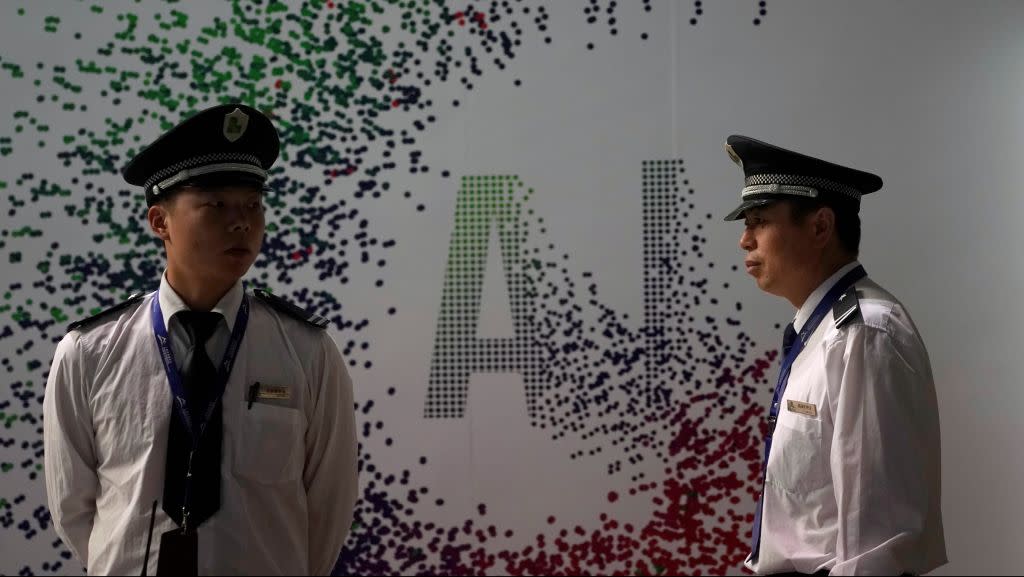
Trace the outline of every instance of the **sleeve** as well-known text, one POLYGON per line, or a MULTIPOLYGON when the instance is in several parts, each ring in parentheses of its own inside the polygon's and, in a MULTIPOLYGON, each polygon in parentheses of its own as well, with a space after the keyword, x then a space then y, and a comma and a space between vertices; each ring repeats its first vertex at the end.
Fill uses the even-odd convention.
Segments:
POLYGON ((97 474, 91 411, 88 399, 89 390, 78 333, 73 331, 64 337, 57 347, 49 374, 44 397, 44 468, 49 510, 57 533, 70 550, 84 565, 88 566, 88 545, 93 526, 99 484, 97 474))
POLYGON ((354 507, 358 494, 357 447, 353 387, 341 355, 329 334, 324 331, 314 358, 314 366, 320 373, 315 389, 312 416, 306 435, 306 456, 303 479, 307 495, 309 516, 309 568, 312 575, 328 575, 334 567, 351 526, 354 507))
POLYGON ((837 559, 831 575, 882 574, 922 573, 933 568, 931 542, 937 521, 940 486, 938 411, 927 353, 917 339, 905 343, 880 329, 856 324, 848 329, 847 338, 836 342, 826 353, 830 400, 835 419, 830 464, 838 510, 837 559))

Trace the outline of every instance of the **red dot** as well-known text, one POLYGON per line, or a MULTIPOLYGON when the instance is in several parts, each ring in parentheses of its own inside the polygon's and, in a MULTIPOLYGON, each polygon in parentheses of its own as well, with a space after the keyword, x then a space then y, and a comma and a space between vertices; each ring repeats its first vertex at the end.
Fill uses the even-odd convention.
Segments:
POLYGON ((616 492, 612 491, 614 492, 609 492, 607 497, 609 502, 612 503, 616 502, 618 500, 619 496, 616 492))
POLYGON ((554 524, 556 520, 557 519, 553 516, 549 516, 547 520, 548 524, 554 524))

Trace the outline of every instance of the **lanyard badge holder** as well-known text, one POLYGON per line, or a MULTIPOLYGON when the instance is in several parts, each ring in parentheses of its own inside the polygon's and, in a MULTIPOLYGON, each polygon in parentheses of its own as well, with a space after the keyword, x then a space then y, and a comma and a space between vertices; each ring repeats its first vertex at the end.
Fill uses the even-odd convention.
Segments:
POLYGON ((198 575, 198 545, 197 534, 194 530, 186 532, 184 526, 161 534, 160 547, 158 559, 157 576, 193 576, 198 575))

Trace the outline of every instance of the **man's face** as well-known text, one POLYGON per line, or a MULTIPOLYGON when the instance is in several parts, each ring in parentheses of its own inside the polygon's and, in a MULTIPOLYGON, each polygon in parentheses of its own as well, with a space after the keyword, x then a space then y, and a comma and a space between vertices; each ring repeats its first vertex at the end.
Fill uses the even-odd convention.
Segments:
POLYGON ((813 219, 809 217, 796 222, 792 217, 790 205, 786 202, 774 202, 767 205, 750 209, 744 213, 745 228, 739 243, 740 248, 746 252, 745 262, 746 270, 755 280, 760 289, 774 295, 790 298, 801 290, 805 266, 816 258, 813 219))
POLYGON ((257 258, 262 243, 265 227, 264 208, 262 204, 262 190, 252 186, 227 186, 214 189, 202 189, 191 187, 178 191, 165 203, 152 207, 164 211, 164 239, 169 262, 191 275, 216 281, 233 282, 245 274, 257 258))

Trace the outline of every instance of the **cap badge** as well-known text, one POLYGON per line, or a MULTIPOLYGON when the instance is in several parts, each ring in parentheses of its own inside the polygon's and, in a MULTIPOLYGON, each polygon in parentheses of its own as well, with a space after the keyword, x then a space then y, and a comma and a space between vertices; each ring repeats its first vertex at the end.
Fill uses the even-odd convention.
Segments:
POLYGON ((225 115, 223 127, 223 136, 230 142, 235 142, 246 132, 249 119, 249 115, 237 108, 230 113, 225 115))
POLYGON ((729 156, 731 160, 735 163, 742 169, 743 167, 743 162, 742 160, 730 144, 726 143, 725 145, 725 149, 729 156))

